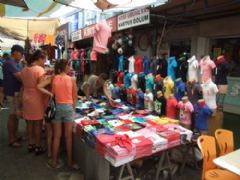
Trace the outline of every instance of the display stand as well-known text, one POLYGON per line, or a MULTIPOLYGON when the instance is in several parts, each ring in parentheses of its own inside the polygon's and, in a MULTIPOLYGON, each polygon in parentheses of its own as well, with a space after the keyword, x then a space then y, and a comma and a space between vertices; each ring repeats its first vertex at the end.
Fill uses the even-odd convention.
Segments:
POLYGON ((171 164, 169 156, 169 152, 168 150, 166 151, 161 152, 161 156, 158 163, 157 168, 156 174, 155 176, 155 180, 158 180, 159 178, 160 172, 164 170, 168 170, 168 171, 170 175, 170 179, 172 179, 173 174, 172 173, 171 164))
POLYGON ((134 177, 130 163, 128 163, 126 164, 121 166, 118 178, 118 180, 134 180, 134 177), (129 175, 125 177, 122 177, 124 172, 124 170, 126 167, 129 175))

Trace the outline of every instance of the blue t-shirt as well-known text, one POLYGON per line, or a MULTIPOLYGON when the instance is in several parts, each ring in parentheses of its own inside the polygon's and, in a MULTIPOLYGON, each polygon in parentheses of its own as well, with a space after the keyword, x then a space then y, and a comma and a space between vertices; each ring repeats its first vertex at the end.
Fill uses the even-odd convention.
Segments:
POLYGON ((118 63, 118 71, 122 71, 123 73, 124 69, 124 56, 122 55, 118 57, 119 62, 118 63))
POLYGON ((118 87, 114 87, 111 92, 112 92, 112 98, 115 99, 120 99, 120 88, 118 87))
POLYGON ((154 84, 154 77, 151 75, 149 76, 144 77, 146 78, 146 89, 148 89, 152 92, 153 92, 154 84))
POLYGON ((137 104, 136 105, 137 108, 142 109, 144 108, 144 93, 142 92, 138 93, 136 93, 137 104))
POLYGON ((194 105, 195 119, 195 127, 197 130, 204 131, 208 131, 208 120, 209 116, 213 115, 212 114, 212 110, 206 105, 202 106, 204 107, 200 109, 197 103, 194 105))
POLYGON ((145 75, 149 74, 150 72, 150 63, 149 59, 145 56, 143 58, 143 71, 145 75))
POLYGON ((168 76, 170 76, 171 77, 174 82, 176 78, 176 74, 177 62, 175 57, 169 57, 168 62, 168 76))
POLYGON ((3 79, 4 94, 7 96, 14 96, 15 92, 16 92, 20 91, 21 85, 20 81, 13 75, 18 72, 19 72, 18 63, 11 59, 10 59, 6 61, 3 66, 3 71, 4 81, 3 79))
POLYGON ((184 82, 181 80, 177 81, 176 82, 174 88, 174 94, 177 100, 177 101, 181 101, 182 98, 185 94, 186 87, 184 82))
POLYGON ((131 86, 131 77, 134 75, 132 73, 128 73, 124 75, 124 85, 127 89, 128 88, 131 86))

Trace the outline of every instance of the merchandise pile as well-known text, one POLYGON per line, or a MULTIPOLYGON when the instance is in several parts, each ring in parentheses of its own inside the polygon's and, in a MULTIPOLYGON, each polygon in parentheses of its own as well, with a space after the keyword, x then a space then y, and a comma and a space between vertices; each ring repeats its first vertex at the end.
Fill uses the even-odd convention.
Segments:
POLYGON ((115 167, 125 164, 139 158, 146 157, 158 152, 180 145, 182 141, 191 140, 192 132, 180 126, 179 121, 165 117, 161 117, 151 114, 145 110, 137 110, 131 106, 120 101, 117 101, 117 106, 113 108, 110 107, 106 101, 104 99, 100 100, 94 100, 85 102, 79 101, 76 107, 76 113, 74 130, 88 145, 96 149, 96 151, 111 163, 115 167))

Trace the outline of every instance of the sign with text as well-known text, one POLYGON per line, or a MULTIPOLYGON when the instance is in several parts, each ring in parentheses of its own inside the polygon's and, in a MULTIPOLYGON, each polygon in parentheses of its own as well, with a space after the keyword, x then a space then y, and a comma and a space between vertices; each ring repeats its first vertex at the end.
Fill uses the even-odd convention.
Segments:
POLYGON ((118 30, 122 30, 137 26, 147 24, 151 23, 150 22, 150 13, 149 9, 139 9, 137 10, 136 10, 129 12, 126 13, 118 16, 118 30))
POLYGON ((72 39, 71 37, 72 41, 73 42, 78 41, 82 39, 82 31, 80 28, 79 30, 72 33, 72 39))

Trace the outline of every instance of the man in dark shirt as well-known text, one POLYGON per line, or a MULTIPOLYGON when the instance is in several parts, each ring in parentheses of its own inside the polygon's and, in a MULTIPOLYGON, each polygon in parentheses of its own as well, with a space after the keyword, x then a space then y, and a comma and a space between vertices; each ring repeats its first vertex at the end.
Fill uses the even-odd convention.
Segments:
POLYGON ((14 95, 15 97, 15 93, 20 91, 21 85, 20 81, 18 79, 18 74, 19 70, 18 65, 19 61, 23 58, 24 51, 23 47, 22 47, 18 45, 14 45, 11 49, 11 55, 10 59, 5 62, 3 66, 3 71, 4 79, 3 81, 4 93, 7 99, 9 110, 8 127, 9 145, 13 147, 20 147, 20 145, 17 141, 18 121, 16 114, 15 100, 14 95))

